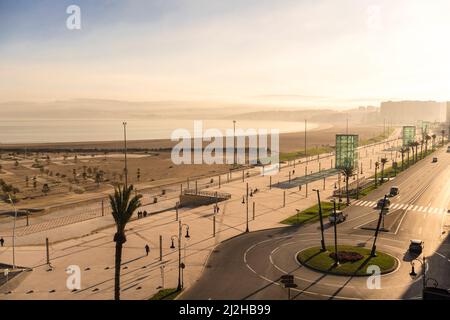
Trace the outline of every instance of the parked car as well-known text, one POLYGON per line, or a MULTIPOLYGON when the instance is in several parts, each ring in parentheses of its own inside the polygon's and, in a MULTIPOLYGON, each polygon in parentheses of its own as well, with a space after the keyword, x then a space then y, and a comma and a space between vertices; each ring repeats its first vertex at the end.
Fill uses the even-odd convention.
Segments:
MULTIPOLYGON (((375 208, 379 209, 383 208, 383 204, 385 200, 384 198, 382 199, 380 199, 377 203, 377 207, 375 208)), ((384 209, 387 210, 389 209, 391 203, 389 199, 386 199, 386 203, 384 205, 384 209)))
POLYGON ((438 162, 438 158, 436 157, 434 157, 432 161, 433 163, 437 163, 438 162))
POLYGON ((448 146, 447 149, 447 153, 450 153, 450 146, 448 146))
POLYGON ((336 211, 336 221, 333 212, 329 217, 329 222, 332 224, 336 223, 338 224, 344 222, 348 216, 348 214, 346 214, 341 211, 336 211))
POLYGON ((424 242, 421 240, 413 239, 415 240, 410 240, 409 252, 415 254, 419 255, 421 254, 423 250, 424 242))
POLYGON ((399 187, 395 186, 391 187, 389 194, 390 197, 394 197, 398 195, 400 191, 399 192, 399 187))

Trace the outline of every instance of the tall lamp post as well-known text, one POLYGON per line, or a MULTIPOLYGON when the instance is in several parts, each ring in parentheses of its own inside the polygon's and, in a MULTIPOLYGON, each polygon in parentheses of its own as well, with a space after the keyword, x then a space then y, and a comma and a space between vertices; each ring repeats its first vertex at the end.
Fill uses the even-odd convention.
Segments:
POLYGON ((12 206, 13 206, 15 212, 13 226, 12 245, 13 243, 13 268, 14 270, 16 266, 15 263, 15 233, 16 225, 17 213, 17 209, 15 205, 13 200, 12 199, 10 194, 8 195, 12 206))
POLYGON ((233 143, 234 147, 233 152, 233 162, 235 166, 236 164, 236 156, 237 150, 236 133, 236 120, 233 120, 233 143))
POLYGON ((128 174, 127 157, 127 137, 126 130, 127 122, 123 122, 124 136, 124 147, 125 165, 125 173, 124 171, 125 179, 125 188, 127 188, 128 184, 128 174))
POLYGON ((411 277, 415 277, 418 275, 415 271, 415 267, 414 262, 416 261, 420 263, 422 268, 421 272, 422 274, 422 284, 423 288, 422 293, 422 299, 424 299, 425 290, 427 286, 427 282, 430 280, 433 280, 436 288, 438 284, 436 280, 432 278, 426 278, 426 271, 427 265, 426 258, 427 257, 423 256, 422 261, 417 258, 413 259, 410 263, 411 263, 411 269, 412 267, 410 274, 411 277))
POLYGON ((178 236, 174 234, 171 238, 171 244, 170 248, 173 249, 175 248, 174 242, 174 238, 178 240, 179 261, 179 268, 178 283, 177 290, 180 291, 183 287, 181 280, 181 276, 182 268, 184 268, 184 266, 181 261, 181 249, 182 229, 184 225, 186 228, 186 233, 185 238, 189 239, 190 238, 189 231, 189 225, 180 223, 182 222, 179 219, 179 229, 178 236))
POLYGON ((371 257, 375 257, 376 255, 376 242, 378 235, 382 219, 384 214, 384 210, 387 200, 388 196, 386 195, 385 194, 381 210, 378 221, 373 244, 371 252, 371 257))
POLYGON ((335 253, 335 266, 338 266, 339 264, 338 254, 337 239, 337 218, 336 203, 335 199, 332 199, 333 204, 334 222, 334 235, 335 253))
POLYGON ((313 189, 313 191, 317 192, 318 201, 319 211, 320 222, 321 232, 321 243, 322 251, 326 251, 324 236, 324 232, 323 219, 321 203, 320 198, 320 191, 317 189, 313 189))

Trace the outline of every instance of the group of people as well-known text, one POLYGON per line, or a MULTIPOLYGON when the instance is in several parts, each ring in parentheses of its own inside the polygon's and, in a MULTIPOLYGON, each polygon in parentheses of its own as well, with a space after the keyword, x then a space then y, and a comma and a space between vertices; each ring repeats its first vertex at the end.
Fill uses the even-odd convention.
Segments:
POLYGON ((139 220, 140 218, 144 217, 147 217, 148 213, 147 211, 138 211, 137 215, 139 220))

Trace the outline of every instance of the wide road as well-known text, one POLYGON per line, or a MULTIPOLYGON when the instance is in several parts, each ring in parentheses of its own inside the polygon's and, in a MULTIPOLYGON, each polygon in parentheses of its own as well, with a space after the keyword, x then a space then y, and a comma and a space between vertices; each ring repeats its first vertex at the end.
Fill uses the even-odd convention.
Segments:
MULTIPOLYGON (((351 244, 370 248, 374 239, 374 230, 367 230, 378 217, 379 212, 374 209, 374 203, 385 195, 393 185, 400 187, 400 195, 391 199, 392 203, 389 215, 386 218, 386 231, 381 233, 377 241, 377 248, 398 258, 399 266, 394 272, 381 277, 381 287, 375 290, 367 282, 368 277, 352 277, 327 275, 313 271, 300 265, 295 258, 297 252, 305 248, 320 245, 320 231, 319 222, 301 227, 285 227, 246 234, 227 241, 219 245, 211 256, 201 279, 182 295, 180 299, 287 299, 287 292, 279 282, 281 274, 293 274, 298 288, 291 290, 291 298, 296 299, 421 299, 422 280, 420 276, 413 279, 410 275, 412 258, 407 251, 410 239, 422 239, 425 243, 424 253, 427 258, 426 278, 435 279, 441 288, 450 289, 450 240, 444 229, 444 225, 447 218, 450 200, 450 155, 443 150, 433 154, 440 160, 436 163, 432 163, 432 156, 424 159, 363 199, 353 200, 352 205, 344 211, 348 214, 348 220, 338 226, 338 243, 343 244, 351 244)), ((333 244, 333 230, 327 222, 325 236, 327 244, 333 244)), ((416 272, 420 275, 420 264, 416 263, 416 272)))

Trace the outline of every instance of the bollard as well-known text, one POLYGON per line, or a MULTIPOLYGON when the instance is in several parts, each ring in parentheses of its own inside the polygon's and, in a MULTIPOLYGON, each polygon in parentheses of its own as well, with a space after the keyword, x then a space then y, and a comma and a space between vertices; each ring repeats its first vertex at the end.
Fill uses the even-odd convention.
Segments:
POLYGON ((253 220, 255 220, 255 202, 253 202, 253 220))
POLYGON ((219 175, 219 190, 221 187, 221 175, 219 175))
POLYGON ((196 179, 195 184, 195 192, 197 195, 198 191, 198 182, 196 179))
POLYGON ((283 207, 285 207, 285 201, 286 195, 286 191, 284 191, 283 194, 283 207))
POLYGON ((161 234, 159 237, 160 242, 159 240, 160 244, 160 261, 162 261, 163 252, 162 245, 163 241, 162 236, 161 234))
POLYGON ((213 237, 217 236, 216 235, 216 217, 214 214, 213 219, 213 237))
POLYGON ((272 176, 268 177, 270 178, 269 190, 271 190, 272 186, 272 176))
POLYGON ((47 237, 46 240, 46 256, 47 264, 50 265, 49 247, 49 241, 47 237))

